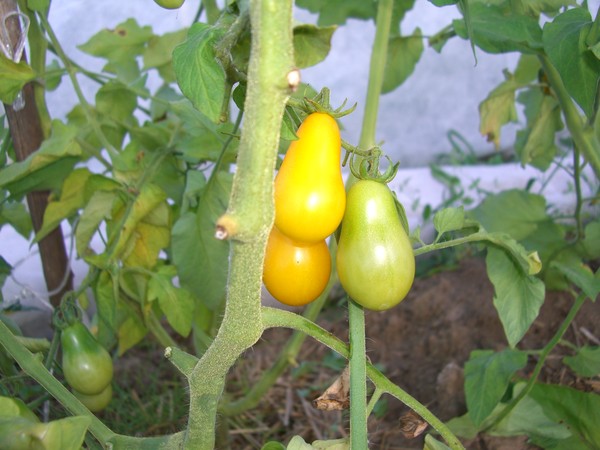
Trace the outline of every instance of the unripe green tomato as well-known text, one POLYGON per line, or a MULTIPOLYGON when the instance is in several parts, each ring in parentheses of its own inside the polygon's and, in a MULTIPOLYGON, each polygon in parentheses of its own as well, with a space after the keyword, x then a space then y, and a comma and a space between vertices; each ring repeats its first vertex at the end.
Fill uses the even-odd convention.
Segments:
POLYGON ((158 5, 166 9, 176 9, 180 8, 183 4, 185 0, 154 0, 158 5))
POLYGON ((404 299, 412 285, 415 273, 415 259, 411 244, 398 216, 393 196, 386 184, 370 180, 360 180, 349 189, 336 258, 338 275, 341 284, 352 299, 365 308, 373 310, 385 310, 394 306, 404 299))
POLYGON ((61 342, 63 353, 62 358, 63 372, 68 383, 73 389, 83 394, 92 395, 101 393, 111 382, 113 375, 113 363, 109 354, 81 322, 77 322, 64 328, 61 334, 61 342))
POLYGON ((97 412, 101 411, 107 407, 110 402, 112 398, 113 393, 111 384, 109 384, 103 391, 98 394, 90 395, 81 393, 75 390, 72 391, 76 398, 87 408, 92 412, 97 412))

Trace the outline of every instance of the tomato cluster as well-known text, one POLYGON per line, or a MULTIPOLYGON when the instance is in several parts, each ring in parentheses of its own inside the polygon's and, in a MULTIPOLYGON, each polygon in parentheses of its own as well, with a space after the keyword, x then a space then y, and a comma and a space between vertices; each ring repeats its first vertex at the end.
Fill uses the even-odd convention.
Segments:
POLYGON ((331 271, 331 259, 325 239, 334 232, 341 222, 345 208, 346 196, 341 170, 341 140, 339 128, 334 118, 326 113, 315 112, 307 116, 297 131, 298 139, 291 143, 275 179, 275 225, 271 232, 266 249, 263 279, 266 289, 280 302, 293 306, 302 306, 316 299, 326 287, 331 271))
POLYGON ((325 288, 331 272, 331 260, 325 240, 341 225, 336 261, 340 282, 350 297, 365 308, 375 310, 386 310, 396 305, 405 297, 413 283, 415 271, 415 261, 410 241, 399 217, 394 197, 385 183, 373 180, 358 180, 346 193, 341 171, 341 139, 338 125, 331 115, 324 113, 311 113, 304 121, 297 132, 298 139, 291 143, 275 180, 275 225, 270 234, 266 249, 263 279, 266 288, 276 299, 285 304, 295 306, 305 305, 318 297, 325 288))
POLYGON ((91 412, 98 412, 105 408, 109 403, 112 397, 113 362, 110 355, 81 322, 76 321, 63 328, 61 335, 62 357, 62 366, 64 375, 74 394, 91 412))

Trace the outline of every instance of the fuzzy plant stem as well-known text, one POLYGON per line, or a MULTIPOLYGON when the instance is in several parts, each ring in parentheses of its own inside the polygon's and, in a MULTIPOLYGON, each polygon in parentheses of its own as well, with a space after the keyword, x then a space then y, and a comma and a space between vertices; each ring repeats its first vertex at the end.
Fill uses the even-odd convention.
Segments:
MULTIPOLYGON (((374 384, 378 396, 382 393, 387 393, 395 397, 418 414, 436 430, 452 450, 464 450, 462 444, 449 428, 421 403, 390 380, 370 363, 366 363, 366 375, 374 384)), ((286 327, 301 331, 305 333, 345 358, 350 358, 351 351, 347 345, 334 335, 313 322, 297 314, 291 312, 263 306, 263 324, 265 328, 276 327, 286 327)))
POLYGON ((242 353, 256 343, 262 333, 261 299, 262 267, 267 238, 274 219, 273 180, 281 122, 286 101, 293 87, 288 81, 294 63, 292 37, 292 0, 253 0, 250 4, 250 17, 252 40, 249 67, 244 126, 242 131, 235 175, 228 210, 217 222, 217 238, 230 240, 230 264, 225 313, 217 335, 189 376, 190 394, 190 408, 184 448, 196 450, 213 450, 215 442, 215 430, 217 409, 224 387, 227 373, 242 353))

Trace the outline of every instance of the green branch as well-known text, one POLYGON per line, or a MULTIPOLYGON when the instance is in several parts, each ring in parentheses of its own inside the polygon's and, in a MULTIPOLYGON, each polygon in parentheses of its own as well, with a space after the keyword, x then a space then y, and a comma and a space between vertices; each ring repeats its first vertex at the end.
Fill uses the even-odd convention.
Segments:
POLYGON ((576 106, 564 85, 561 76, 547 56, 542 54, 538 56, 542 67, 548 79, 549 83, 556 95, 564 115, 566 124, 575 145, 583 155, 586 160, 592 167, 597 177, 600 178, 600 147, 594 144, 593 135, 593 130, 586 126, 576 106))
POLYGON ((583 305, 586 299, 585 294, 580 294, 575 301, 561 325, 553 337, 540 352, 539 358, 533 371, 525 386, 515 398, 510 401, 510 402, 483 431, 491 430, 503 420, 504 420, 523 398, 529 394, 535 385, 548 356, 554 348, 558 345, 577 314, 583 305))
MULTIPOLYGON (((297 314, 291 312, 263 306, 263 323, 265 328, 276 327, 286 327, 301 331, 347 359, 351 356, 348 346, 334 335, 316 324, 297 314)), ((391 381, 370 363, 367 363, 367 375, 377 389, 395 397, 418 414, 437 431, 453 450, 464 450, 463 446, 446 425, 442 422, 423 405, 391 381)))

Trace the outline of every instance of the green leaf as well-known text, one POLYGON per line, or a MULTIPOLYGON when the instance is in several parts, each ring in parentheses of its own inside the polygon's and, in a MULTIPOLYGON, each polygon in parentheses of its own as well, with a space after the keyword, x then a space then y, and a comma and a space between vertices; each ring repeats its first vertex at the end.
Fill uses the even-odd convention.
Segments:
POLYGON ((600 79, 600 62, 588 48, 585 41, 592 26, 591 17, 587 8, 578 7, 566 11, 559 15, 551 22, 545 24, 543 32, 543 39, 544 49, 560 75, 568 92, 583 110, 590 120, 594 117, 594 108, 598 90, 598 83, 600 79))
POLYGON ((465 364, 464 370, 465 380, 465 393, 469 417, 477 427, 481 425, 499 403, 507 389, 510 381, 514 374, 525 366, 527 362, 527 354, 518 350, 506 349, 497 353, 490 350, 478 350, 472 352, 470 358, 465 364))
POLYGON ((164 34, 160 36, 153 36, 150 40, 143 54, 143 69, 155 68, 158 69, 161 76, 166 82, 174 82, 176 78, 172 63, 172 56, 174 48, 185 40, 188 32, 187 27, 176 31, 164 34))
POLYGON ((150 26, 140 27, 133 18, 129 18, 124 22, 118 25, 113 29, 104 29, 94 35, 85 43, 77 47, 84 52, 94 56, 104 58, 113 63, 124 63, 125 61, 132 60, 143 53, 146 44, 153 36, 152 30, 150 26))
POLYGON ((582 448, 600 448, 600 414, 600 396, 592 392, 583 392, 567 387, 537 383, 529 395, 541 405, 546 415, 555 422, 567 425, 582 448))
MULTIPOLYGON (((166 195, 162 189, 155 185, 148 183, 143 185, 132 206, 127 212, 128 214, 122 227, 118 229, 112 228, 109 234, 109 242, 115 239, 118 239, 112 254, 125 259, 133 252, 132 246, 137 237, 133 234, 139 233, 138 225, 162 205, 166 200, 166 195)), ((160 226, 168 226, 168 211, 165 212, 163 207, 159 220, 153 225, 160 226)))
POLYGON ((227 278, 228 266, 229 244, 214 237, 215 225, 218 218, 225 211, 231 189, 232 175, 226 172, 218 172, 201 192, 196 213, 188 212, 182 215, 173 226, 171 240, 171 246, 173 261, 177 269, 182 286, 188 289, 210 309, 215 310, 221 305, 225 297, 225 289, 227 278))
POLYGON ((567 356, 563 358, 563 362, 579 375, 585 377, 594 377, 600 374, 600 346, 584 346, 579 348, 575 356, 567 356))
POLYGON ((317 440, 312 442, 312 447, 317 450, 350 450, 350 445, 348 439, 341 438, 343 439, 339 439, 317 440))
POLYGON ((19 449, 23 448, 41 450, 53 450, 57 449, 66 450, 79 450, 83 443, 87 430, 91 423, 91 418, 86 416, 76 416, 53 421, 46 423, 39 423, 23 418, 0 418, 0 447, 8 449, 19 449))
POLYGON ((50 0, 27 0, 27 8, 33 11, 44 12, 49 8, 50 4, 50 0))
POLYGON ((428 433, 425 437, 423 450, 450 450, 450 447, 449 447, 443 443, 437 440, 429 434, 428 433))
POLYGON ((111 80, 103 85, 97 92, 95 97, 96 103, 96 108, 97 112, 108 117, 117 122, 128 123, 132 123, 132 116, 137 106, 137 95, 126 85, 119 81, 111 80))
POLYGON ((282 444, 278 442, 272 441, 270 441, 261 447, 261 450, 286 450, 286 447, 282 444))
POLYGON ((532 89, 527 92, 534 95, 521 94, 520 100, 527 98, 525 111, 528 123, 526 128, 517 132, 517 139, 515 145, 515 150, 523 165, 529 164, 543 171, 549 168, 557 153, 558 149, 555 143, 555 134, 563 128, 559 103, 554 96, 544 95, 540 89, 532 89))
POLYGON ((333 34, 338 26, 318 27, 311 24, 303 24, 293 28, 293 40, 295 56, 295 63, 298 68, 304 68, 313 66, 324 60, 330 51, 331 45, 331 41, 333 34))
POLYGON ((486 263, 488 275, 494 287, 494 305, 497 310, 510 346, 514 347, 522 338, 538 315, 545 296, 545 287, 542 281, 523 272, 503 250, 489 246, 487 252, 486 263))
POLYGON ((35 79, 36 76, 33 70, 27 63, 23 62, 16 63, 10 60, 0 53, 0 101, 7 104, 12 104, 16 98, 18 94, 27 83, 35 79))
POLYGON ((585 294, 590 300, 595 301, 600 291, 600 279, 594 276, 594 274, 589 267, 581 265, 581 263, 577 265, 573 264, 566 264, 560 261, 552 261, 552 267, 558 269, 562 274, 566 276, 569 281, 574 284, 585 293, 585 294))
MULTIPOLYGON (((600 221, 596 220, 586 225, 585 230, 585 236, 583 241, 583 245, 588 256, 591 259, 600 257, 600 221)), ((597 116, 600 117, 600 114, 597 116)))
POLYGON ((122 186, 116 181, 101 175, 92 174, 87 168, 76 169, 68 175, 63 184, 61 191, 60 198, 49 202, 44 213, 44 218, 42 227, 36 235, 35 241, 39 241, 60 224, 62 220, 72 217, 81 209, 85 207, 93 194, 98 191, 113 191, 118 189, 122 186))
POLYGON ((39 190, 45 188, 54 188, 61 183, 78 159, 82 149, 76 141, 77 128, 66 125, 56 119, 52 124, 52 131, 50 137, 43 142, 38 150, 22 161, 14 163, 0 170, 0 187, 8 190, 15 196, 34 190, 39 190))
POLYGON ((6 200, 1 202, 0 203, 0 229, 3 225, 7 224, 11 226, 21 235, 28 240, 33 229, 33 226, 31 221, 31 217, 23 202, 19 202, 6 200))
POLYGON ((440 7, 452 5, 454 5, 459 2, 457 1, 459 0, 428 0, 434 5, 440 7))
POLYGON ((88 246, 93 236, 96 232, 101 222, 111 217, 113 206, 115 201, 118 197, 117 193, 113 191, 109 191, 99 190, 92 195, 82 213, 79 221, 75 230, 76 248, 78 255, 83 258, 88 254, 88 246))
MULTIPOLYGON (((193 107, 189 100, 182 100, 171 103, 171 109, 183 123, 183 129, 185 133, 176 143, 176 150, 182 152, 185 159, 192 162, 216 161, 219 157, 228 134, 232 131, 232 124, 216 124, 210 121, 208 117, 193 107)), ((233 152, 236 146, 231 144, 225 159, 230 158, 230 152, 233 152)))
POLYGON ((128 350, 143 340, 146 335, 148 330, 142 320, 135 314, 129 314, 127 317, 119 327, 117 335, 118 339, 118 355, 121 356, 128 350))
POLYGON ((0 303, 3 302, 2 290, 1 289, 4 284, 7 277, 11 274, 12 270, 12 266, 0 255, 0 303))
POLYGON ((532 194, 520 189, 512 189, 493 195, 488 195, 481 204, 469 212, 470 216, 479 222, 489 232, 500 232, 508 234, 518 241, 523 239, 536 231, 540 222, 547 220, 545 197, 538 195, 532 194))
POLYGON ((94 293, 97 309, 98 335, 98 341, 106 348, 111 348, 115 341, 118 330, 118 321, 117 310, 118 298, 115 297, 116 290, 114 285, 114 281, 110 273, 106 271, 102 271, 99 276, 94 287, 94 293))
POLYGON ((376 6, 375 2, 370 2, 362 0, 329 0, 325 2, 318 0, 297 0, 296 6, 307 9, 312 12, 319 14, 318 26, 343 25, 348 18, 368 19, 376 17, 376 6))
POLYGON ((434 215, 433 222, 435 228, 439 235, 447 232, 459 230, 464 227, 465 218, 464 207, 459 207, 457 208, 452 207, 446 208, 438 212, 434 215))
POLYGON ((522 86, 513 75, 509 77, 489 93, 485 100, 482 101, 479 106, 480 122, 480 133, 487 137, 488 141, 493 142, 497 150, 500 145, 500 131, 501 127, 508 123, 517 121, 518 117, 515 105, 515 91, 522 86))
MULTIPOLYGON (((479 3, 469 3, 470 21, 472 32, 472 38, 475 44, 487 53, 504 53, 517 51, 524 53, 537 53, 542 47, 542 31, 536 19, 528 16, 506 12, 498 5, 479 3)), ((463 20, 453 20, 453 27, 459 36, 466 39, 468 35, 467 28, 463 20)))
POLYGON ((53 91, 57 89, 61 82, 64 74, 61 69, 62 68, 58 60, 53 60, 46 66, 46 70, 44 74, 44 84, 46 91, 53 91), (54 72, 53 74, 49 74, 48 72, 54 72))
POLYGON ((224 30, 201 23, 196 23, 190 29, 186 41, 176 47, 173 52, 173 65, 179 86, 186 97, 191 101, 195 108, 199 110, 215 123, 220 121, 221 112, 225 91, 226 73, 215 55, 215 44, 223 37, 224 30))
MULTIPOLYGON (((549 419, 540 406, 532 397, 526 396, 514 407, 507 417, 493 427, 489 428, 503 411, 507 405, 503 403, 499 403, 488 417, 478 426, 474 424, 468 413, 462 416, 451 419, 447 424, 453 433, 466 439, 473 439, 482 430, 487 430, 486 432, 493 436, 519 436, 526 435, 531 438, 544 439, 567 439, 571 434, 569 430, 565 425, 555 423, 549 419)), ((519 382, 512 387, 512 399, 525 387, 525 382, 519 382)))
POLYGON ((174 266, 163 266, 149 280, 148 285, 147 300, 150 301, 158 300, 161 309, 164 313, 169 323, 177 333, 184 337, 188 336, 191 330, 194 316, 195 303, 193 298, 189 291, 173 286, 172 279, 178 274, 174 266))
POLYGON ((424 47, 421 30, 417 27, 411 36, 395 36, 391 37, 388 43, 388 50, 382 88, 382 93, 387 93, 392 91, 402 84, 413 72, 423 52, 424 47))
POLYGON ((294 436, 290 441, 287 446, 287 450, 314 450, 314 447, 304 441, 304 439, 300 436, 294 436))

